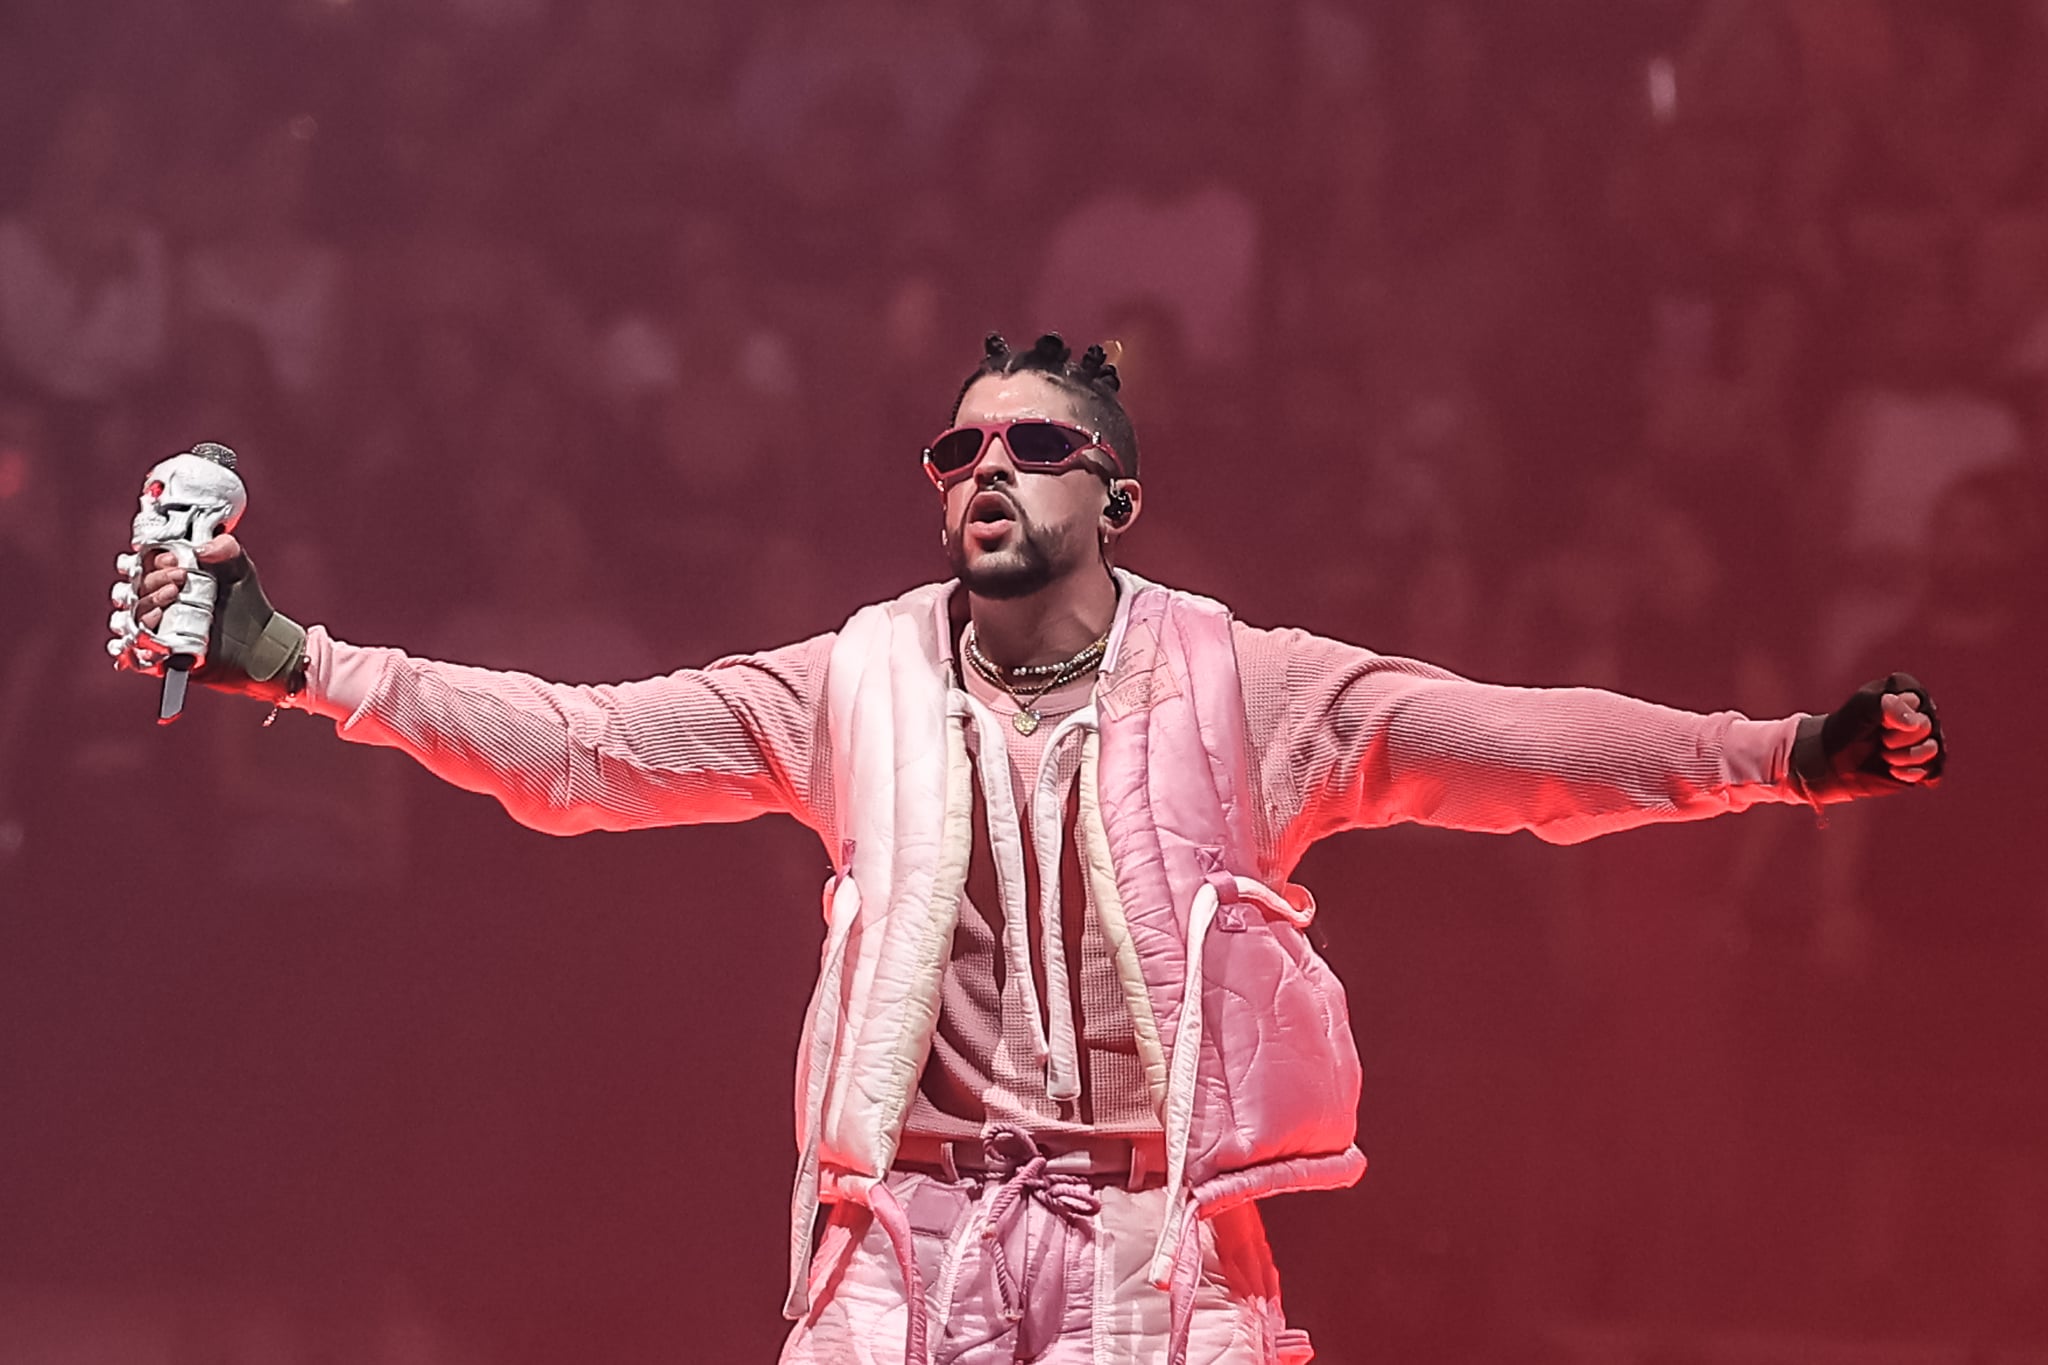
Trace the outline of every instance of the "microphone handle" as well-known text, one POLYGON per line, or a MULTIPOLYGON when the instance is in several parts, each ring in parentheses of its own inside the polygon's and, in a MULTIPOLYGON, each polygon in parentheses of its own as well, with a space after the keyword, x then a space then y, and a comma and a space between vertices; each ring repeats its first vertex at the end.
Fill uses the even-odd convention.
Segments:
POLYGON ((196 550, 189 542, 176 542, 164 547, 172 550, 188 574, 178 598, 166 610, 154 634, 172 649, 164 665, 158 721, 160 725, 172 723, 182 712, 191 669, 204 664, 219 584, 212 574, 197 567, 196 550))
POLYGON ((167 725, 178 719, 182 711, 187 691, 190 671, 194 661, 191 655, 177 653, 167 660, 162 679, 158 725, 167 725))

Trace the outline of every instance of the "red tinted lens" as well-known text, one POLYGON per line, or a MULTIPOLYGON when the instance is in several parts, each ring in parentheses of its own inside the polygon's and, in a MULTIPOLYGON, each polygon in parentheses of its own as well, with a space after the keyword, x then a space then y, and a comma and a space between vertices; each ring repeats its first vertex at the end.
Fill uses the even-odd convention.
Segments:
POLYGON ((972 429, 959 429, 942 436, 928 451, 933 468, 942 475, 955 473, 971 464, 980 452, 983 442, 982 432, 972 429))
POLYGON ((1093 442, 1084 434, 1043 421, 1027 421, 1012 424, 1003 436, 1013 458, 1021 464, 1044 465, 1058 464, 1093 442))

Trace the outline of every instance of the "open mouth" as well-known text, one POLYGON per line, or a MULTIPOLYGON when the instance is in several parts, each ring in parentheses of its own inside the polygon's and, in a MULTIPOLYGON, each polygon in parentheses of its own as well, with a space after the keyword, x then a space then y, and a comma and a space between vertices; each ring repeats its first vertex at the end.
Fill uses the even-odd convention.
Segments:
POLYGON ((1014 506, 1006 496, 993 491, 985 491, 976 495, 969 505, 967 512, 968 526, 976 528, 986 528, 991 531, 1002 529, 1015 522, 1017 518, 1014 506))

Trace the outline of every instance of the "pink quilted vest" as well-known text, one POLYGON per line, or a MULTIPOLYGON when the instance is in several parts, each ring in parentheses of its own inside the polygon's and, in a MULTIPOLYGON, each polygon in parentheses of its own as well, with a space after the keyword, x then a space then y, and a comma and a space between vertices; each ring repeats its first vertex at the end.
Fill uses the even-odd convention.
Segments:
MULTIPOLYGON (((1350 1185, 1366 1166, 1353 1140, 1361 1077, 1342 987, 1304 938, 1314 901, 1257 857, 1243 704, 1227 609, 1212 601, 1119 573, 1120 606, 1091 705, 1062 721, 1050 744, 1081 744, 1080 857, 1120 968, 1166 1136, 1172 1210, 1152 1262, 1152 1280, 1166 1287, 1197 1215, 1282 1191, 1350 1185)), ((790 1317, 804 1312, 813 1217, 818 1198, 864 1200, 891 1162, 936 1023, 938 990, 971 849, 972 775, 964 734, 978 719, 953 677, 948 584, 932 584, 857 613, 838 636, 827 681, 841 842, 828 895, 825 958, 799 1050, 797 1101, 799 1161, 792 1222, 790 1317)))

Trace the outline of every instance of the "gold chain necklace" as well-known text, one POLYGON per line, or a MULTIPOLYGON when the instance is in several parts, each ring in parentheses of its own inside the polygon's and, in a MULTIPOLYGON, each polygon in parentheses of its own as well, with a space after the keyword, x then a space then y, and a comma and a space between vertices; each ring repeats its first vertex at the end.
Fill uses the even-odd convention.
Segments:
POLYGON ((987 658, 980 649, 974 627, 970 622, 962 638, 963 654, 978 674, 1008 695, 1018 708, 1011 721, 1019 735, 1031 735, 1043 719, 1035 704, 1045 695, 1095 667, 1105 654, 1108 637, 1106 633, 1061 664, 1028 666, 1008 671, 987 658), (1012 672, 1044 677, 1045 681, 1019 691, 1006 676, 1012 672))

